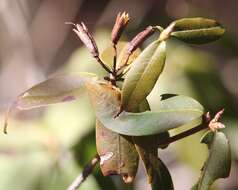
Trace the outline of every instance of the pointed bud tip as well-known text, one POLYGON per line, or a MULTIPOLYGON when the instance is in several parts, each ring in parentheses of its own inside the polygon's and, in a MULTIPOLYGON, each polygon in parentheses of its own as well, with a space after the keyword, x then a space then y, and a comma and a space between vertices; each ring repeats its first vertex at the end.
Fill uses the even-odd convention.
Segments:
POLYGON ((223 109, 218 112, 216 114, 213 119, 209 122, 209 125, 208 125, 211 130, 212 131, 214 132, 220 129, 226 128, 225 127, 225 125, 223 123, 219 122, 220 119, 224 111, 224 109, 223 109))
POLYGON ((129 16, 129 14, 124 11, 121 15, 120 11, 117 15, 115 23, 113 27, 111 35, 111 39, 113 43, 113 44, 117 44, 117 43, 119 40, 122 34, 122 33, 126 27, 130 19, 129 16))
POLYGON ((88 29, 84 23, 85 22, 81 22, 81 25, 86 32, 88 32, 88 29))
POLYGON ((129 13, 128 13, 124 11, 122 15, 121 16, 122 20, 123 18, 124 24, 127 24, 129 21, 130 20, 129 13))
POLYGON ((98 57, 99 55, 98 49, 95 41, 91 34, 89 33, 88 29, 84 23, 82 22, 79 24, 74 24, 75 28, 73 28, 73 31, 77 34, 80 39, 89 50, 91 54, 95 57, 98 57))
POLYGON ((223 114, 225 109, 224 108, 222 109, 218 112, 216 114, 214 118, 214 121, 219 121, 221 118, 223 114))

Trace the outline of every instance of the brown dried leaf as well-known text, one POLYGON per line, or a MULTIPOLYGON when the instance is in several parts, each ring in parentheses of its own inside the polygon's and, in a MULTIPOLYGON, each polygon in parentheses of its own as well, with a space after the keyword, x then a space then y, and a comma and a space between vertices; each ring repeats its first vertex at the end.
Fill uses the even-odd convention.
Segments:
POLYGON ((104 127, 101 122, 98 120, 96 122, 96 142, 97 150, 101 160, 100 164, 101 170, 104 176, 118 174, 116 175, 121 175, 125 183, 131 183, 133 180, 137 172, 138 162, 138 155, 135 148, 131 137, 129 136, 121 135, 110 130, 104 127))

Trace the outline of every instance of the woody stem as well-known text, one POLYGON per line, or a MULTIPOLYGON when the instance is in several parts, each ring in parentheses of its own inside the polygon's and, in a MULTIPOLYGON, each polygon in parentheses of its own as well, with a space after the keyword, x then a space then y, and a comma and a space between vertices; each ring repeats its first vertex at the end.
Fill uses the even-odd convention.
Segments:
POLYGON ((165 146, 170 144, 174 142, 189 136, 194 134, 198 132, 207 128, 208 128, 208 125, 209 121, 203 120, 203 122, 199 125, 193 128, 192 128, 180 133, 168 138, 163 141, 162 141, 158 144, 165 146))
POLYGON ((116 44, 113 43, 114 54, 113 61, 113 72, 115 73, 116 72, 116 68, 117 56, 117 48, 116 44))

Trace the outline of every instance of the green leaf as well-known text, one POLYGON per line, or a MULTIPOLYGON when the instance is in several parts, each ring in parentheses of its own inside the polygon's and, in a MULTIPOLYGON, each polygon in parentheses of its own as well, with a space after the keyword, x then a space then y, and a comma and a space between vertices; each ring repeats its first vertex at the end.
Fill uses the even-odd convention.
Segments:
POLYGON ((56 76, 38 84, 32 87, 24 92, 17 98, 16 105, 17 108, 22 110, 27 109, 31 109, 37 107, 46 106, 50 104, 53 104, 62 102, 66 102, 74 100, 84 92, 85 92, 85 90, 84 86, 85 80, 87 80, 91 77, 95 76, 95 75, 87 73, 71 73, 73 74, 62 75, 56 76))
MULTIPOLYGON (((155 172, 158 165, 158 152, 159 142, 169 137, 169 133, 167 131, 162 133, 154 135, 141 136, 135 137, 137 136, 132 137, 135 144, 136 149, 140 157, 143 162, 147 175, 147 179, 150 184, 158 177, 155 172)), ((150 110, 150 107, 146 99, 139 105, 139 111, 141 112, 145 111, 150 110)))
POLYGON ((96 123, 96 144, 98 153, 100 156, 101 160, 100 164, 101 170, 104 176, 118 174, 116 175, 121 175, 123 179, 126 183, 128 183, 132 182, 137 172, 138 165, 139 159, 138 155, 131 137, 129 136, 121 135, 110 130, 104 127, 101 122, 97 120, 96 123))
POLYGON ((122 89, 122 109, 124 110, 131 111, 135 109, 149 94, 153 88, 157 80, 163 69, 165 61, 166 53, 166 42, 163 41, 161 42, 157 40, 149 45, 135 60, 132 64, 131 68, 126 76, 122 89))
POLYGON ((167 167, 166 166, 162 161, 163 160, 158 159, 158 163, 157 168, 154 172, 154 178, 153 182, 151 186, 152 186, 152 190, 174 190, 172 178, 167 167))
POLYGON ((171 36, 173 36, 180 40, 181 40, 188 43, 198 44, 202 44, 211 42, 217 40, 224 34, 225 30, 219 23, 214 20, 210 19, 203 18, 197 17, 199 18, 187 18, 181 19, 174 21, 175 23, 174 32, 171 33, 171 36))
POLYGON ((126 135, 135 136, 151 135, 161 133, 180 126, 187 124, 199 125, 202 120, 201 116, 203 113, 203 108, 198 102, 191 98, 184 96, 175 96, 161 101, 159 110, 154 112, 150 111, 143 112, 139 113, 135 113, 127 112, 123 111, 120 115, 116 117, 120 109, 120 91, 110 85, 102 83, 92 82, 86 84, 88 90, 98 119, 102 122, 105 127, 115 132, 126 135))
POLYGON ((207 144, 209 149, 209 154, 208 158, 203 166, 201 176, 198 182, 192 189, 195 190, 208 190, 215 180, 219 179, 220 178, 225 178, 229 176, 231 167, 231 152, 229 143, 224 133, 220 132, 215 132, 208 131, 202 139, 201 142, 207 144))

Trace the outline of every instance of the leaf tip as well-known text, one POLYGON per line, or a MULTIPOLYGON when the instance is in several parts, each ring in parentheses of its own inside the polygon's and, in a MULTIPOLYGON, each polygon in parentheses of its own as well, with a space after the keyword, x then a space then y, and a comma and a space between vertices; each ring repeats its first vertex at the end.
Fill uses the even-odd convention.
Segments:
POLYGON ((4 119, 3 133, 6 134, 7 134, 8 122, 10 111, 10 109, 8 109, 5 114, 4 119))
POLYGON ((4 126, 3 131, 4 134, 7 134, 7 129, 8 123, 6 122, 4 122, 4 126))
POLYGON ((118 117, 119 117, 119 116, 123 111, 124 110, 122 106, 121 106, 118 112, 114 117, 114 119, 118 117))
POLYGON ((15 101, 9 105, 6 112, 5 111, 4 122, 3 129, 3 133, 5 134, 9 133, 7 131, 8 127, 8 123, 9 117, 12 111, 16 106, 17 105, 17 101, 15 101))

